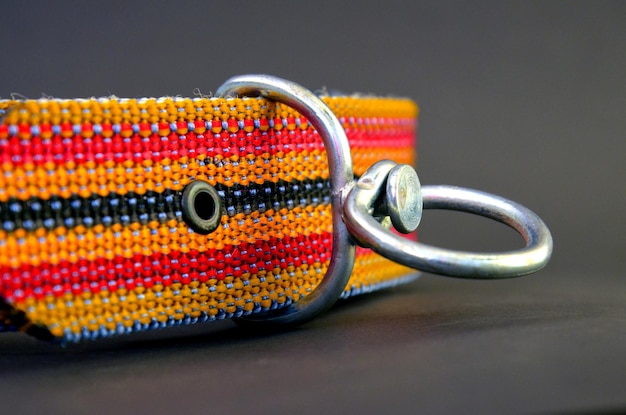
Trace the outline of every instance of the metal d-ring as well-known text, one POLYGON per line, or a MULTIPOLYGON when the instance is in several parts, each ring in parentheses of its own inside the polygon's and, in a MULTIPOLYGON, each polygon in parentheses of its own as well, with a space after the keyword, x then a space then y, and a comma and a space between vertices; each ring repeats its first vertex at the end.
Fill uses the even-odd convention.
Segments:
MULTIPOLYGON (((357 182, 348 195, 344 203, 344 220, 350 232, 360 245, 367 247, 396 262, 427 272, 456 277, 482 279, 504 278, 524 275, 537 271, 545 266, 550 258, 552 250, 552 237, 546 225, 535 213, 521 205, 498 196, 475 190, 451 186, 421 186, 421 201, 419 194, 419 182, 412 179, 404 179, 406 185, 403 189, 402 205, 408 206, 416 212, 414 205, 423 203, 423 209, 444 209, 462 211, 490 218, 510 226, 523 236, 526 242, 526 247, 519 250, 500 253, 477 253, 449 250, 407 240, 386 230, 373 216, 376 202, 382 196, 389 199, 389 195, 382 194, 385 188, 389 191, 390 185, 387 179, 396 180, 391 174, 396 163, 386 160, 374 164, 357 182)), ((414 227, 419 223, 419 218, 414 218, 414 227)), ((412 230, 410 225, 404 232, 412 230)), ((390 195, 395 200, 397 196, 390 195)))
POLYGON ((296 325, 311 320, 331 307, 340 296, 348 282, 354 264, 356 248, 342 219, 342 199, 343 189, 354 180, 349 144, 347 137, 341 124, 326 104, 313 93, 300 85, 280 78, 266 75, 245 75, 231 78, 216 90, 216 95, 221 97, 248 96, 260 96, 286 104, 295 109, 308 119, 318 132, 324 144, 328 159, 331 192, 333 235, 332 254, 326 275, 318 286, 305 298, 283 309, 239 318, 238 322, 248 324, 253 323, 274 326, 296 325))

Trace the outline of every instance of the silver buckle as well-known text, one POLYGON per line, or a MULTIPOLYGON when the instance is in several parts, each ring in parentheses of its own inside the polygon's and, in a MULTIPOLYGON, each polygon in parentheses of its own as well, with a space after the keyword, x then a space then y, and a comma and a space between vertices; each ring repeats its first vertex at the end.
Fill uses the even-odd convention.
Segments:
POLYGON ((463 278, 504 278, 525 275, 539 270, 547 264, 552 252, 552 238, 546 225, 536 214, 519 204, 497 196, 474 190, 450 186, 421 186, 413 167, 385 160, 376 163, 356 182, 354 178, 348 139, 339 121, 325 103, 309 90, 295 83, 267 75, 245 75, 231 78, 216 91, 216 96, 260 96, 289 105, 306 117, 317 130, 325 146, 330 172, 333 231, 332 258, 326 275, 314 291, 302 300, 285 308, 267 313, 239 318, 239 323, 275 326, 292 326, 311 320, 331 307, 341 295, 348 282, 355 260, 356 244, 367 247, 392 260, 422 271, 463 278), (447 250, 408 240, 390 232, 385 225, 391 222, 398 231, 406 233, 414 231, 420 222, 422 209, 444 209, 464 211, 496 220, 510 226, 523 236, 527 246, 521 250, 501 253, 475 253, 447 250))

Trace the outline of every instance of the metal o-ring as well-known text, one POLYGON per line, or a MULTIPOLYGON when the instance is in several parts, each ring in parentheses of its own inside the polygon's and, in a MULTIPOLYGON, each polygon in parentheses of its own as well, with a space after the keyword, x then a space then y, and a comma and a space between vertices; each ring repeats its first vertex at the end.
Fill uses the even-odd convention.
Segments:
POLYGON ((222 207, 222 201, 216 189, 208 183, 199 179, 187 185, 183 192, 181 204, 184 221, 196 232, 202 234, 208 234, 214 231, 219 226, 221 217, 222 207))
POLYGON ((440 209, 455 210, 474 214, 489 218, 505 224, 516 230, 527 241, 524 248, 508 252, 478 253, 445 249, 405 239, 383 228, 370 214, 370 209, 379 192, 393 163, 388 161, 382 161, 375 164, 362 176, 346 198, 344 205, 344 220, 351 234, 362 246, 370 248, 391 260, 419 270, 442 275, 465 278, 486 279, 515 277, 538 271, 548 263, 552 252, 553 241, 549 230, 543 221, 529 209, 519 204, 501 197, 480 191, 452 186, 422 186, 423 209, 440 209))

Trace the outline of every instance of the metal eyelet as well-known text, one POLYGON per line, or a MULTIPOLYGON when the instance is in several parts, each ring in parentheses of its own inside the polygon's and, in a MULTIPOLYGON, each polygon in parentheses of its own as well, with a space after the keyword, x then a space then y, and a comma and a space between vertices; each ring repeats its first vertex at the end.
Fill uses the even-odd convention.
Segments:
POLYGON ((187 185, 183 192, 181 204, 184 221, 196 232, 202 234, 208 234, 214 231, 219 226, 222 212, 222 201, 216 189, 207 182, 201 180, 197 180, 187 185))

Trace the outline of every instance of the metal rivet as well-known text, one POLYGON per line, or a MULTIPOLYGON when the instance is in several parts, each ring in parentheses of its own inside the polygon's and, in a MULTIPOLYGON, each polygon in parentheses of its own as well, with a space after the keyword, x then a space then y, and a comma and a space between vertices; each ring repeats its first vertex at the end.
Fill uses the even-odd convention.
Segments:
POLYGON ((182 194, 182 211, 185 222, 196 232, 202 234, 207 234, 213 232, 219 225, 222 213, 222 201, 216 189, 205 181, 197 180, 187 185, 182 194))
POLYGON ((403 233, 409 233, 414 231, 419 225, 422 215, 422 198, 420 181, 416 172, 410 165, 402 164, 394 167, 388 174, 385 194, 387 211, 396 230, 403 233))

